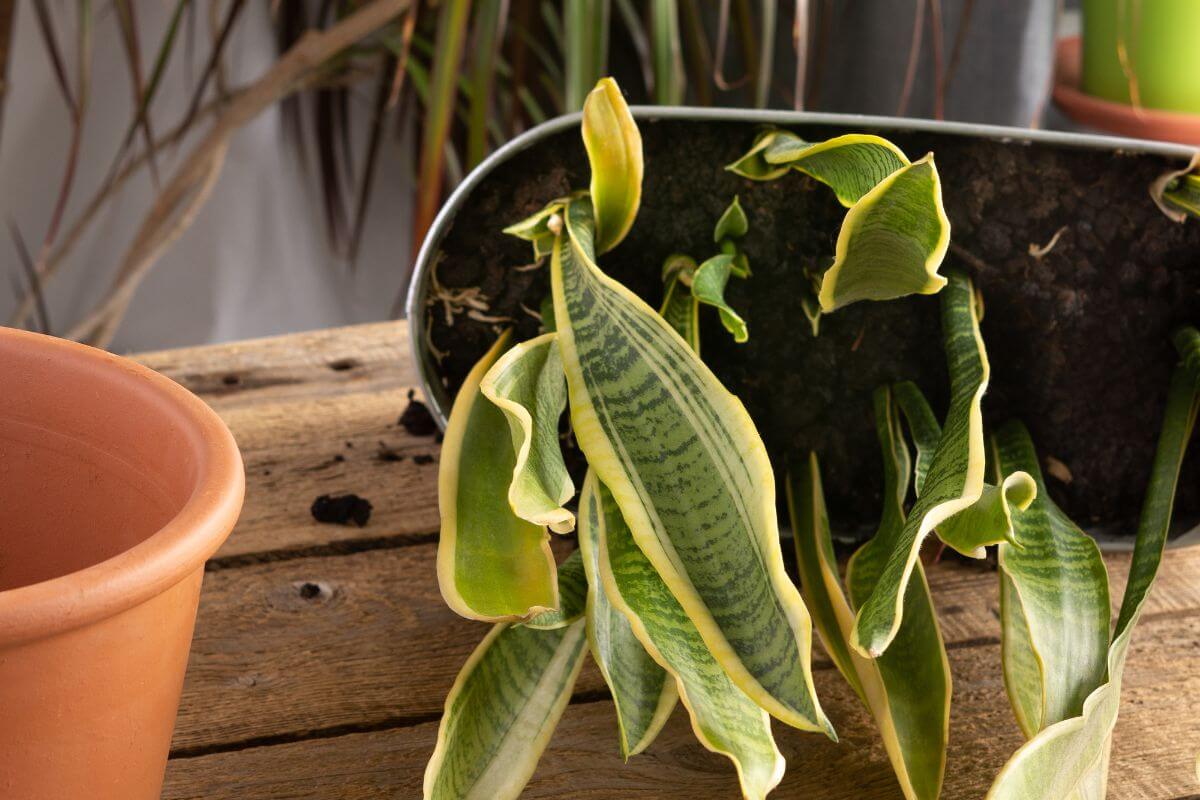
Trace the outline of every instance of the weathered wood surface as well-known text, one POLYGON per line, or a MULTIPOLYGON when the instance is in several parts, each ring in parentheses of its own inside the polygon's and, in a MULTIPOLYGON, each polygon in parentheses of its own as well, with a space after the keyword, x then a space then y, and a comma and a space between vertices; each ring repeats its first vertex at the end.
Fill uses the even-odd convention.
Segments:
MULTIPOLYGON (((206 578, 164 797, 247 800, 318 797, 339 800, 418 796, 422 770, 433 743, 443 696, 485 627, 456 618, 441 602, 433 569, 436 525, 436 437, 409 435, 397 422, 414 379, 403 326, 393 323, 142 356, 208 399, 228 421, 246 456, 248 485, 245 514, 206 578), (375 505, 370 523, 361 528, 316 524, 308 510, 315 495, 351 491, 375 505)), ((1200 798, 1193 767, 1200 743, 1200 549, 1171 552, 1133 642, 1114 754, 1110 797, 1116 800, 1200 798)), ((624 766, 617 753, 613 715, 597 671, 590 667, 525 796, 597 798, 736 797, 736 781, 727 761, 700 748, 680 710, 650 750, 624 766)), ((981 798, 989 780, 1020 741, 999 677, 996 575, 981 567, 944 563, 929 570, 956 681, 945 799, 981 798)), ((789 768, 777 798, 899 798, 886 759, 866 718, 831 665, 818 655, 815 680, 842 738, 841 745, 775 725, 789 768)), ((1118 598, 1129 557, 1112 556, 1114 593, 1118 598)))

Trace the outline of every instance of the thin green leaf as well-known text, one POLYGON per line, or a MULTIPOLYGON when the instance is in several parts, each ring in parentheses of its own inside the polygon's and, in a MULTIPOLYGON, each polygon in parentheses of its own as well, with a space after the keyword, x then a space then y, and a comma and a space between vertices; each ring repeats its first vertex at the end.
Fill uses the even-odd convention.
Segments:
POLYGON ((480 385, 481 392, 502 411, 509 423, 513 451, 516 455, 507 496, 513 514, 536 525, 549 527, 555 533, 567 533, 574 529, 575 517, 563 505, 574 496, 575 488, 564 463, 559 438, 559 421, 566 406, 566 387, 556 333, 548 333, 513 347, 497 360, 484 376, 480 385))
POLYGON ((611 493, 597 481, 596 491, 588 493, 593 505, 599 508, 584 513, 595 514, 601 580, 613 605, 624 614, 648 653, 677 680, 678 694, 689 714, 694 732, 701 743, 711 751, 727 756, 735 764, 744 797, 753 800, 764 798, 781 780, 786 765, 774 742, 768 715, 733 683, 686 612, 635 541, 611 493))
POLYGON ((1000 772, 987 795, 988 800, 1048 800, 1103 797, 1113 729, 1117 721, 1124 667, 1133 629, 1141 614, 1163 556, 1182 462, 1200 407, 1200 376, 1185 365, 1179 366, 1172 377, 1165 414, 1139 524, 1129 576, 1111 646, 1107 656, 1107 681, 1095 689, 1084 702, 1082 714, 1049 726, 1019 749, 1000 772))
POLYGON ((917 496, 921 495, 925 480, 942 434, 941 427, 925 397, 914 383, 905 381, 895 384, 892 389, 895 401, 904 416, 918 454, 914 463, 914 486, 917 496))
POLYGON ((746 323, 724 299, 724 290, 732 270, 735 256, 723 254, 711 258, 702 263, 696 270, 692 282, 692 294, 699 302, 715 307, 718 311, 723 326, 733 335, 735 342, 742 343, 748 340, 748 331, 746 323))
POLYGON ((675 706, 678 695, 675 678, 667 673, 646 651, 625 614, 614 606, 603 584, 600 572, 601 528, 606 524, 599 497, 599 482, 590 470, 585 480, 580 500, 579 542, 588 581, 587 613, 589 645, 594 658, 612 694, 617 715, 621 753, 627 759, 648 747, 666 722, 675 706))
MULTIPOLYGON (((516 800, 528 781, 568 703, 586 654, 585 620, 579 618, 567 625, 546 629, 510 624, 497 624, 474 651, 459 674, 447 698, 435 748, 425 772, 423 790, 424 800, 516 800)), ((560 594, 583 596, 585 591, 583 570, 567 570, 565 565, 560 577, 578 584, 572 587, 563 586, 560 594)))
POLYGON ((951 401, 944 428, 919 495, 874 590, 859 610, 850 644, 865 655, 877 656, 885 651, 901 625, 905 589, 918 559, 921 542, 942 522, 974 504, 981 496, 984 486, 985 459, 981 403, 988 381, 989 367, 978 325, 977 305, 971 280, 962 273, 951 272, 949 285, 941 297, 943 337, 951 383, 951 401))
POLYGON ((745 236, 749 228, 748 218, 740 204, 739 199, 736 194, 731 203, 722 214, 714 228, 713 241, 718 244, 727 239, 739 239, 745 236))
POLYGON ((776 32, 777 0, 760 0, 760 26, 758 72, 755 83, 755 107, 766 108, 769 100, 771 81, 774 75, 774 47, 776 32))
POLYGON ((471 87, 471 96, 468 116, 466 158, 468 170, 482 161, 487 152, 488 122, 492 115, 494 78, 497 72, 500 42, 503 38, 508 4, 507 0, 483 0, 479 4, 475 17, 469 78, 471 87))
POLYGON ((681 105, 684 98, 686 77, 682 61, 679 25, 679 14, 676 0, 650 0, 650 48, 652 57, 654 80, 654 102, 660 105, 681 105))
POLYGON ((1044 728, 1081 713, 1085 699, 1104 679, 1109 635, 1110 613, 1107 571, 1096 542, 1075 526, 1048 496, 1029 433, 1019 422, 1007 423, 990 438, 996 474, 1022 469, 1036 480, 1037 500, 1015 519, 1019 547, 1006 543, 1000 544, 1002 654, 1006 686, 1022 731, 1030 739, 1044 728))
POLYGON ((557 238, 551 264, 552 287, 576 439, 600 481, 611 490, 633 535, 732 680, 757 703, 782 720, 799 728, 833 732, 815 697, 810 667, 811 623, 801 598, 784 571, 775 512, 774 481, 766 450, 742 404, 732 396, 667 323, 633 293, 603 273, 594 261, 592 205, 585 200, 572 200, 566 208, 562 234, 557 238))
POLYGON ((510 426, 501 410, 484 397, 479 387, 486 372, 507 349, 510 333, 506 331, 469 373, 453 404, 445 435, 439 467, 438 491, 441 526, 437 558, 439 586, 448 606, 461 616, 486 621, 519 620, 559 606, 555 563, 544 527, 524 521, 512 513, 507 497, 517 459, 510 443, 510 426))
POLYGON ((441 201, 446 165, 446 147, 454 112, 457 90, 471 7, 471 0, 444 0, 439 11, 436 47, 421 138, 417 198, 413 241, 419 243, 432 223, 441 201))
POLYGON ((566 111, 575 111, 584 107, 585 100, 606 71, 610 9, 609 0, 571 0, 565 4, 563 19, 563 35, 555 40, 562 42, 566 65, 565 76, 565 95, 566 111))
POLYGON ((617 84, 609 77, 598 82, 588 97, 583 109, 582 134, 592 172, 590 190, 596 229, 596 252, 601 254, 610 250, 622 241, 632 226, 640 205, 644 164, 640 133, 617 84))

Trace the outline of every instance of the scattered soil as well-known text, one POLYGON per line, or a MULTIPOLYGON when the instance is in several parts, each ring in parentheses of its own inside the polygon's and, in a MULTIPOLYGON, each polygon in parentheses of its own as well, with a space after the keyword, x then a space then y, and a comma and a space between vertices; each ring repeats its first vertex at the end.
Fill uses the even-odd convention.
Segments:
POLYGON ((439 433, 439 428, 425 403, 415 399, 415 392, 411 390, 408 393, 408 404, 398 420, 398 424, 406 430, 411 436, 432 436, 439 433))
POLYGON ((369 521, 372 510, 372 505, 369 501, 354 494, 338 495, 334 496, 326 494, 317 497, 313 502, 311 508, 311 514, 318 522, 330 524, 356 525, 360 528, 366 526, 369 521))
MULTIPOLYGON (((1174 355, 1168 335, 1181 322, 1200 323, 1200 222, 1173 224, 1156 209, 1146 191, 1154 177, 1176 164, 1160 157, 982 140, 949 134, 884 132, 914 158, 935 151, 955 245, 946 262, 972 272, 987 301, 983 329, 993 370, 984 412, 989 425, 1017 415, 1029 426, 1042 456, 1057 463, 1047 477, 1053 496, 1077 522, 1132 532, 1150 467, 1174 355)), ((829 190, 796 173, 770 183, 752 183, 723 170, 751 144, 756 127, 747 123, 658 121, 641 123, 647 159, 643 207, 628 240, 602 260, 604 269, 655 305, 660 298, 659 267, 668 253, 683 252, 701 258, 712 254, 711 227, 735 193, 751 220, 744 246, 755 274, 730 286, 727 297, 749 322, 750 342, 735 345, 708 308, 702 314, 704 357, 728 387, 746 403, 779 467, 814 448, 821 458, 834 526, 844 532, 871 530, 880 509, 880 458, 872 424, 871 392, 884 382, 916 380, 939 411, 945 409, 947 386, 935 298, 856 304, 822 320, 820 336, 814 339, 798 304, 805 269, 831 256, 842 215, 829 190)), ((535 312, 548 289, 546 266, 531 268, 529 247, 499 230, 587 181, 586 160, 576 132, 567 130, 501 164, 474 190, 443 240, 435 269, 441 297, 429 299, 430 333, 445 385, 452 393, 504 324, 516 324, 518 340, 538 333, 535 312), (464 291, 485 300, 486 312, 447 300, 464 291)), ((1193 448, 1180 485, 1179 509, 1184 519, 1200 513, 1200 447, 1193 448)), ((829 127, 797 130, 815 141, 833 135, 829 127)))

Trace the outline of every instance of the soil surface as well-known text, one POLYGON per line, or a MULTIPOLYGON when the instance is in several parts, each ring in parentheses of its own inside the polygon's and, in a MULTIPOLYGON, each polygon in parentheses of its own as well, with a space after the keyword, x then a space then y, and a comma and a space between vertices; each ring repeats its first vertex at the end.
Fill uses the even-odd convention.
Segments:
MULTIPOLYGON (((970 270, 984 294, 986 311, 982 326, 993 371, 984 411, 986 425, 1019 416, 1030 428, 1042 458, 1060 462, 1046 472, 1052 496, 1078 523, 1132 533, 1149 471, 1175 353, 1168 338, 1175 325, 1200 322, 1200 221, 1173 224, 1150 201, 1146 189, 1157 175, 1178 165, 1160 157, 985 140, 948 134, 886 132, 912 159, 935 151, 954 243, 946 263, 970 270)), ((703 358, 750 410, 778 467, 814 448, 820 454, 834 531, 860 535, 874 526, 880 509, 881 461, 872 423, 871 392, 882 383, 910 378, 919 384, 941 414, 948 387, 935 298, 857 304, 824 318, 815 339, 799 305, 805 270, 831 257, 843 211, 826 188, 796 173, 766 184, 744 180, 723 169, 750 145, 757 129, 751 123, 642 121, 647 171, 641 212, 629 238, 601 261, 604 269, 656 306, 661 296, 660 267, 667 254, 683 251, 701 260, 713 254, 712 226, 735 193, 748 214, 751 229, 742 244, 754 270, 751 279, 732 282, 726 297, 749 323, 750 341, 738 346, 721 327, 713 309, 702 309, 703 358)), ((588 171, 578 132, 572 130, 552 136, 497 167, 470 195, 442 242, 436 268, 441 297, 467 296, 475 305, 429 299, 430 333, 445 385, 453 391, 504 324, 516 323, 518 340, 538 333, 537 309, 548 289, 547 268, 531 264, 530 246, 499 231, 543 206, 548 200, 587 185, 588 171)), ((1200 512, 1200 447, 1194 446, 1180 486, 1177 518, 1193 521, 1200 512)), ((816 141, 841 132, 827 127, 796 128, 801 135, 816 141)))

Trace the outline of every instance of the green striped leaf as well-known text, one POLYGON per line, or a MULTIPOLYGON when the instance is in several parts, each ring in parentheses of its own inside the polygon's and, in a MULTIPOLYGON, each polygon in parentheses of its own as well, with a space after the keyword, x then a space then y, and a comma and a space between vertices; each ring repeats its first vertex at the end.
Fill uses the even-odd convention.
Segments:
POLYGON ((859 609, 850 645, 865 655, 877 656, 885 651, 899 628, 903 612, 905 591, 917 561, 921 544, 933 530, 959 512, 972 506, 983 494, 985 461, 981 401, 987 386, 989 367, 978 325, 977 306, 971 280, 961 272, 951 272, 949 283, 941 298, 943 336, 951 383, 951 400, 943 432, 931 457, 921 490, 872 593, 859 609))
POLYGON ((910 164, 909 158, 894 144, 878 136, 862 134, 848 134, 817 143, 810 143, 787 131, 780 131, 778 136, 774 137, 762 153, 767 164, 789 166, 831 187, 842 206, 850 208, 890 175, 910 164))
POLYGON ((510 335, 507 330, 469 373, 454 402, 445 433, 440 460, 438 489, 441 524, 437 563, 440 590, 450 608, 462 616, 487 621, 519 620, 559 605, 555 563, 545 528, 522 519, 513 513, 506 498, 517 459, 511 444, 509 425, 502 411, 484 397, 479 388, 484 375, 507 349, 510 335))
POLYGON ((895 384, 891 389, 894 401, 904 416, 917 453, 914 463, 914 486, 916 495, 920 497, 928 470, 942 435, 941 426, 922 392, 914 383, 906 381, 895 384))
MULTIPOLYGON (((548 630, 504 623, 494 626, 462 668, 446 700, 435 749, 426 769, 423 790, 424 800, 516 800, 530 778, 570 698, 586 653, 585 621, 581 618, 567 625, 548 630)), ((582 570, 562 570, 563 578, 582 582, 582 570)), ((582 595, 586 589, 582 584, 562 592, 582 595)))
POLYGON ((588 581, 587 611, 588 637, 592 654, 612 694, 617 714, 621 754, 626 759, 641 752, 652 742, 668 719, 678 696, 675 679, 647 653, 625 614, 614 606, 601 580, 600 571, 600 531, 605 522, 598 495, 599 484, 593 472, 588 471, 580 498, 579 539, 588 581))
POLYGON ((1193 174, 1180 177, 1167 187, 1163 194, 1163 198, 1168 204, 1193 217, 1200 218, 1200 175, 1193 174))
POLYGON ((979 498, 970 506, 944 521, 937 528, 938 537, 946 544, 965 556, 980 559, 985 557, 985 548, 990 545, 1009 543, 1019 544, 1013 525, 1013 508, 1023 511, 1032 503, 1038 493, 1037 484, 1028 473, 1018 471, 999 478, 999 485, 985 483, 979 498))
POLYGON ((699 354, 700 349, 699 316, 699 302, 692 293, 691 284, 697 265, 693 259, 686 255, 672 254, 665 260, 663 268, 664 298, 659 313, 673 330, 679 334, 693 351, 699 354))
POLYGON ((730 394, 672 327, 629 290, 603 273, 594 261, 592 209, 587 202, 569 202, 550 265, 559 339, 568 380, 573 428, 581 448, 601 482, 611 490, 634 537, 735 684, 773 715, 796 727, 833 733, 815 697, 810 666, 811 622, 800 596, 784 570, 778 535, 772 470, 761 440, 742 404, 730 394))
POLYGON ((587 575, 581 552, 576 549, 558 567, 559 604, 557 608, 545 611, 530 618, 521 624, 527 627, 544 630, 551 630, 564 627, 578 620, 584 615, 587 601, 587 575))
POLYGON ((942 204, 940 179, 931 153, 913 164, 896 145, 876 135, 850 134, 813 144, 787 131, 769 131, 758 138, 749 152, 726 168, 749 179, 762 180, 777 178, 789 169, 795 169, 831 187, 841 204, 849 209, 838 236, 833 265, 824 274, 819 295, 821 310, 826 313, 860 300, 888 300, 912 294, 935 294, 947 283, 938 271, 949 245, 950 225, 942 204))
POLYGON ((481 392, 502 411, 509 424, 512 446, 516 456, 507 495, 512 513, 524 520, 559 533, 571 532, 575 525, 574 515, 563 506, 575 493, 575 488, 564 463, 559 440, 559 421, 567 403, 566 384, 555 333, 547 333, 513 347, 497 360, 484 376, 480 385, 481 392))
POLYGON ((827 313, 860 300, 889 300, 913 294, 936 294, 946 285, 946 278, 937 273, 949 246, 950 225, 942 205, 940 181, 931 153, 924 158, 891 174, 858 200, 848 212, 839 232, 833 266, 824 274, 819 297, 822 309, 827 313))
POLYGON ((590 190, 596 229, 595 248, 597 253, 607 252, 622 241, 632 226, 640 204, 643 169, 642 143, 639 131, 615 81, 603 77, 589 94, 583 108, 582 134, 592 172, 590 190))
POLYGON ((715 307, 718 311, 722 324, 734 337, 735 342, 742 343, 748 340, 748 331, 746 323, 726 301, 724 297, 724 290, 728 282, 735 259, 735 255, 721 254, 708 259, 697 268, 692 279, 692 294, 701 303, 715 307))
POLYGON ((1082 714, 1050 725, 1019 749, 1000 772, 987 795, 988 800, 1094 800, 1104 797, 1112 732, 1117 720, 1124 667, 1133 629, 1141 614, 1163 556, 1183 457, 1195 424, 1200 398, 1200 374, 1181 364, 1172 377, 1164 421, 1143 506, 1129 576, 1113 638, 1107 654, 1107 680, 1094 689, 1083 704, 1082 714))
POLYGON ((689 714, 695 735, 706 748, 729 758, 736 767, 744 798, 761 800, 780 782, 786 765, 774 742, 768 715, 733 683, 690 618, 636 542, 613 497, 597 480, 594 491, 585 492, 595 507, 600 576, 612 602, 626 617, 648 653, 676 679, 679 696, 689 714))
POLYGON ((1107 572, 1097 544, 1069 520, 1047 495, 1034 446, 1025 427, 1014 421, 1000 428, 991 438, 992 461, 998 473, 1020 469, 1032 475, 1037 487, 1037 500, 1015 519, 1019 547, 1000 543, 1002 654, 1006 686, 1020 727, 1028 739, 1052 724, 1080 715, 1087 695, 1104 680, 1109 639, 1110 611, 1107 572))
POLYGON ((931 800, 938 796, 945 768, 951 687, 949 665, 923 568, 917 563, 905 595, 905 617, 891 648, 877 659, 866 659, 849 647, 848 639, 853 625, 852 604, 863 601, 871 592, 904 524, 903 502, 907 491, 910 462, 887 388, 875 393, 876 414, 885 467, 884 511, 877 535, 854 554, 846 573, 849 603, 838 580, 817 462, 814 455, 798 477, 789 477, 789 505, 793 518, 799 567, 806 597, 825 648, 874 718, 905 798, 931 800))

